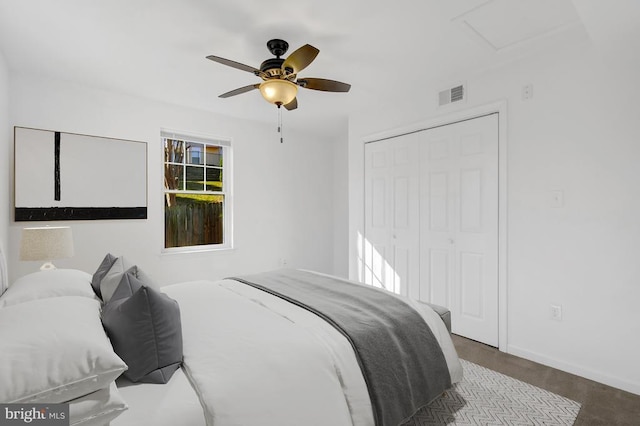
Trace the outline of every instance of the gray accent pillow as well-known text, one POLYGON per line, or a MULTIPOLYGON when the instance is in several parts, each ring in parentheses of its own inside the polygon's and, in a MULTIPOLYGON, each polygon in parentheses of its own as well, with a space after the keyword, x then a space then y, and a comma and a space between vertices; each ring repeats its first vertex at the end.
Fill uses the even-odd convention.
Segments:
POLYGON ((123 275, 133 268, 134 275, 137 275, 137 267, 126 260, 124 257, 120 256, 114 262, 106 274, 105 274, 100 283, 100 290, 102 299, 104 303, 108 303, 119 284, 123 275))
POLYGON ((147 274, 139 267, 137 267, 137 269, 135 273, 136 278, 137 278, 146 286, 154 289, 160 291, 160 286, 156 284, 156 282, 147 274))
POLYGON ((96 271, 93 275, 91 285, 94 291, 98 297, 102 298, 100 288, 100 284, 102 280, 107 273, 111 268, 117 258, 111 254, 109 252, 104 258, 96 271))
POLYGON ((110 304, 115 302, 116 300, 130 297, 137 291, 145 284, 143 281, 136 277, 134 268, 132 267, 123 275, 120 282, 118 286, 114 292, 110 300, 110 304))
POLYGON ((132 296, 140 287, 142 285, 153 289, 159 292, 159 288, 152 279, 137 266, 133 266, 124 273, 116 289, 110 299, 111 301, 132 296))
POLYGON ((133 273, 125 273, 110 300, 103 309, 102 321, 116 353, 124 360, 129 369, 123 375, 133 382, 156 383, 167 383, 175 371, 180 367, 183 357, 182 334, 179 304, 165 294, 143 284, 133 273))

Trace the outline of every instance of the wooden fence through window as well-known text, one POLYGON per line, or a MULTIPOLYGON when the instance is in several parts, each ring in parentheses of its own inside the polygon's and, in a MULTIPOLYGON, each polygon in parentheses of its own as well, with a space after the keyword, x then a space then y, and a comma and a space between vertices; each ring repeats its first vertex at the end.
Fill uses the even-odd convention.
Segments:
POLYGON ((165 248, 218 244, 223 244, 223 202, 217 203, 200 203, 178 204, 169 208, 165 207, 165 248))

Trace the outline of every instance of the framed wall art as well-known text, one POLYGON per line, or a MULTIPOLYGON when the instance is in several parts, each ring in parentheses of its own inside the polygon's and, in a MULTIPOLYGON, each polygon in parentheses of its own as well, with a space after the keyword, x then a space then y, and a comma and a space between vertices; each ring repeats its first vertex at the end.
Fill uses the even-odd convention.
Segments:
POLYGON ((147 219, 147 143, 134 141, 20 127, 14 127, 15 161, 15 221, 28 221, 128 219, 147 219))

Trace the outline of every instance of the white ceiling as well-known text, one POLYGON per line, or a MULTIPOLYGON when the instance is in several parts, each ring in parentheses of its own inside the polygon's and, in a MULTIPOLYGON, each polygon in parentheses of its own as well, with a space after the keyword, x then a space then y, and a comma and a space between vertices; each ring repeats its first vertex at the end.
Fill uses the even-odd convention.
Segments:
POLYGON ((259 81, 253 75, 206 60, 205 56, 212 54, 257 67, 270 56, 265 42, 272 38, 283 38, 290 43, 289 53, 306 42, 320 49, 318 57, 300 76, 327 78, 352 83, 352 90, 347 95, 300 90, 298 111, 285 112, 287 125, 324 128, 354 110, 397 101, 412 94, 427 96, 469 75, 534 50, 537 44, 560 37, 564 31, 583 25, 577 5, 584 2, 590 19, 596 14, 594 0, 397 0, 393 2, 374 0, 295 0, 225 0, 1 0, 0 5, 0 47, 13 73, 25 73, 52 78, 253 120, 275 122, 276 108, 260 98, 258 90, 228 99, 218 99, 218 94, 259 81))

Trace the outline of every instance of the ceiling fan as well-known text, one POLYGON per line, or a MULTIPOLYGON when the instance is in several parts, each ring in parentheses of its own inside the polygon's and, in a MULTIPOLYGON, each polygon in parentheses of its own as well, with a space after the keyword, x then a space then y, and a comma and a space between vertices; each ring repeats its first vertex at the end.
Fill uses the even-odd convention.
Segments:
POLYGON ((255 89, 259 89, 263 97, 269 102, 275 104, 279 109, 282 105, 288 110, 293 110, 297 108, 298 104, 296 96, 298 87, 315 90, 331 92, 349 92, 351 85, 339 81, 317 78, 299 78, 298 73, 308 66, 318 54, 319 50, 311 45, 307 44, 294 51, 285 59, 281 58, 287 51, 289 46, 286 41, 279 39, 272 39, 267 42, 267 48, 276 57, 267 59, 261 64, 259 69, 224 58, 212 55, 206 57, 207 59, 244 71, 250 72, 261 78, 262 82, 246 86, 221 94, 219 98, 226 98, 248 92, 255 89))

